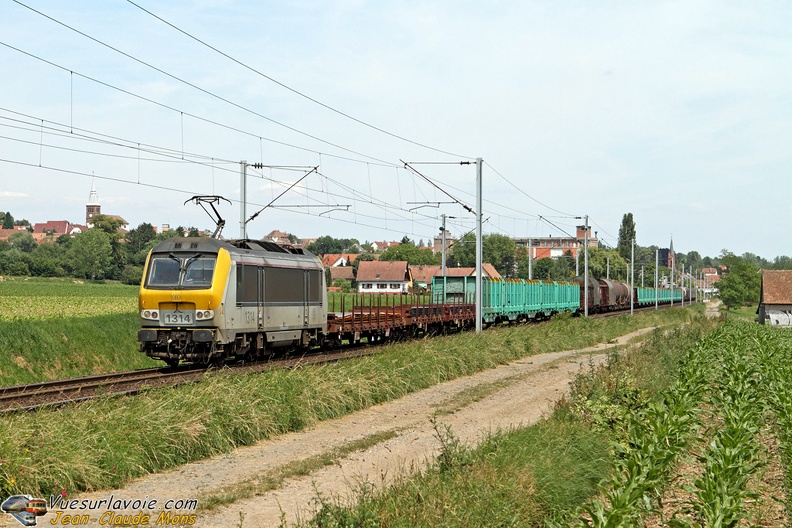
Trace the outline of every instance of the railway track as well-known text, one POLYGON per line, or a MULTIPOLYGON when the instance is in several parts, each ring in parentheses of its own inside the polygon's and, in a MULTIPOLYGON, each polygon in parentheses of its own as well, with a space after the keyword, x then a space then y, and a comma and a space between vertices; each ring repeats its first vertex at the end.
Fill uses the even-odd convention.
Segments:
MULTIPOLYGON (((373 348, 364 344, 356 344, 334 351, 320 351, 308 353, 298 356, 287 356, 250 363, 235 364, 209 368, 193 365, 185 365, 174 368, 166 367, 90 376, 0 388, 0 413, 34 410, 42 407, 57 406, 100 397, 130 395, 154 388, 179 385, 196 382, 208 375, 216 375, 230 372, 237 373, 255 373, 279 369, 293 368, 303 365, 326 363, 374 354, 373 348)), ((624 311, 590 314, 590 317, 601 318, 623 315, 624 311)), ((636 308, 635 312, 655 310, 655 306, 636 308)))
POLYGON ((0 413, 26 411, 83 401, 99 397, 131 395, 155 388, 180 385, 197 382, 206 376, 233 372, 234 374, 263 372, 271 370, 284 369, 313 364, 328 363, 373 354, 371 347, 357 347, 338 351, 309 353, 298 357, 290 356, 257 362, 208 368, 199 366, 187 365, 175 368, 156 368, 59 380, 0 388, 0 413))

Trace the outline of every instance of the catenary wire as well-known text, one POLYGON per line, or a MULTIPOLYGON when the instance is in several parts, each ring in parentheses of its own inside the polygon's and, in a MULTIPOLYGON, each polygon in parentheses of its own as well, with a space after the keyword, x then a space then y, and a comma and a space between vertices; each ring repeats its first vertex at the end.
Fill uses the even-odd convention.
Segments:
MULTIPOLYGON (((276 144, 316 154, 321 154, 331 157, 359 163, 370 163, 372 160, 383 166, 399 166, 393 163, 340 147, 341 149, 369 159, 370 162, 323 152, 269 138, 206 118, 171 106, 157 101, 73 70, 4 42, 0 41, 1 45, 37 60, 90 81, 160 107, 200 121, 276 144)), ((337 145, 325 142, 333 146, 337 145)))
POLYGON ((357 118, 349 114, 330 106, 287 85, 237 59, 212 45, 184 30, 131 0, 126 0, 131 4, 141 10, 195 41, 223 56, 237 64, 291 92, 312 102, 322 107, 349 119, 357 123, 392 137, 426 149, 447 155, 469 159, 474 159, 471 157, 457 154, 427 145, 388 131, 357 118))
POLYGON ((386 161, 364 154, 323 139, 271 118, 261 113, 234 102, 222 96, 179 77, 138 58, 85 33, 71 26, 48 15, 25 4, 18 0, 11 0, 19 5, 28 9, 60 25, 126 57, 207 95, 246 112, 299 134, 350 153, 384 163, 388 163, 386 161))

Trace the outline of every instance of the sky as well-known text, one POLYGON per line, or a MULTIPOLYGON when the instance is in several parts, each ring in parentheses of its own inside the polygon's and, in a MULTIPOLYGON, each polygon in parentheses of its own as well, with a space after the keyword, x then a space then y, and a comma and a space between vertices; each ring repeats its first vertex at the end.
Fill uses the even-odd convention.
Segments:
POLYGON ((227 238, 240 237, 243 217, 248 238, 259 238, 276 229, 304 237, 330 236, 370 241, 410 239, 427 242, 437 235, 445 214, 448 229, 457 237, 475 228, 476 158, 482 158, 484 232, 516 237, 573 235, 585 217, 604 244, 615 247, 623 214, 633 213, 637 245, 665 247, 715 257, 725 249, 738 255, 748 252, 770 259, 792 253, 786 226, 792 195, 792 3, 781 1, 409 1, 361 1, 108 0, 104 1, 3 0, 0 11, 0 210, 35 223, 58 219, 82 224, 92 185, 106 214, 120 214, 133 228, 142 223, 215 229, 211 217, 189 199, 195 195, 218 195, 228 199, 217 204, 227 238), (263 167, 247 166, 245 208, 241 199, 241 161, 263 167))

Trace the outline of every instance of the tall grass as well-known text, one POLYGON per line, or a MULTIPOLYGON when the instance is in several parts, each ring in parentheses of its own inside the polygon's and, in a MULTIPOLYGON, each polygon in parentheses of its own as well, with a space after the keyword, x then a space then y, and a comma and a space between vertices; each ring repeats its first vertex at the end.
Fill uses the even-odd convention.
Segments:
POLYGON ((384 347, 376 355, 335 364, 305 367, 250 376, 226 375, 210 376, 197 385, 155 390, 131 398, 107 398, 62 408, 0 418, 0 495, 23 492, 44 495, 117 486, 137 476, 228 451, 286 431, 298 430, 319 420, 340 416, 453 378, 466 375, 534 353, 562 350, 607 341, 641 327, 664 323, 678 324, 690 320, 690 310, 672 310, 600 321, 566 318, 540 325, 500 328, 478 334, 462 334, 442 338, 418 340, 384 347))
POLYGON ((4 321, 0 322, 0 387, 70 377, 150 367, 159 364, 138 351, 137 332, 139 321, 137 314, 117 314, 91 317, 4 321))

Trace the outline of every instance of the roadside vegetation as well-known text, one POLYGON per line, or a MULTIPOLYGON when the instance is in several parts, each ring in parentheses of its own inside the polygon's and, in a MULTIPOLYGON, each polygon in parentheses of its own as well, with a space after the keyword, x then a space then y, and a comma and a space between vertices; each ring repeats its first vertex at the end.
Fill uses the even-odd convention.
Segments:
POLYGON ((201 383, 181 387, 151 390, 135 397, 109 397, 60 408, 0 417, 0 495, 25 492, 44 496, 117 487, 136 477, 225 452, 288 431, 299 430, 319 420, 341 416, 446 381, 533 354, 579 348, 610 340, 640 328, 659 325, 681 326, 698 317, 692 309, 674 309, 596 320, 564 316, 543 324, 494 328, 477 335, 469 333, 388 345, 372 356, 336 363, 254 375, 208 375, 201 383))
POLYGON ((383 493, 370 483, 360 486, 356 505, 343 507, 332 497, 319 497, 319 513, 304 525, 320 527, 359 526, 495 526, 608 527, 657 526, 690 527, 789 526, 792 440, 792 337, 785 331, 736 320, 722 323, 701 319, 675 331, 658 330, 637 349, 613 355, 607 365, 578 377, 570 398, 559 403, 551 417, 531 427, 495 434, 476 447, 461 446, 449 429, 437 428, 441 453, 432 467, 416 476, 403 479, 383 493))

